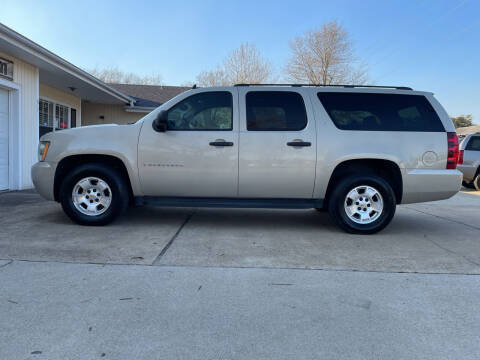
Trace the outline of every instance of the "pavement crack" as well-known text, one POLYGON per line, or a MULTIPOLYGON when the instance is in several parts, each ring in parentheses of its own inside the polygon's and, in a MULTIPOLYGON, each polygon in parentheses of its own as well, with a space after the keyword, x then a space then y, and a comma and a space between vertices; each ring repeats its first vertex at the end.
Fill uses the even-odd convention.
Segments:
POLYGON ((168 250, 178 236, 185 226, 188 223, 195 213, 195 211, 193 211, 193 212, 189 214, 181 225, 172 237, 152 263, 152 265, 158 265, 160 261, 163 256, 168 250))
POLYGON ((480 263, 478 263, 461 254, 454 251, 439 244, 435 241, 426 236, 424 238, 439 248, 445 251, 454 255, 459 256, 471 264, 478 266, 480 266, 480 263))
POLYGON ((480 228, 460 221, 455 220, 445 217, 429 213, 425 211, 419 210, 408 206, 404 206, 404 208, 411 210, 434 217, 452 222, 463 225, 470 228, 477 230, 480 230, 480 228))
POLYGON ((0 264, 0 268, 2 268, 6 267, 11 264, 12 264, 14 260, 11 260, 5 264, 1 265, 0 264))
MULTIPOLYGON (((430 271, 406 270, 379 270, 371 269, 349 268, 308 267, 310 268, 300 267, 293 267, 283 266, 279 267, 265 266, 249 266, 233 265, 229 266, 225 265, 219 265, 215 266, 211 265, 186 265, 158 264, 157 268, 173 269, 177 268, 194 269, 226 269, 249 270, 271 270, 273 271, 280 270, 327 272, 341 272, 364 273, 395 274, 406 275, 410 274, 415 275, 432 275, 471 276, 480 277, 480 272, 464 272, 430 271)), ((44 264, 80 265, 85 266, 120 267, 152 267, 152 264, 113 263, 104 264, 98 263, 71 262, 47 260, 33 260, 15 259, 16 262, 21 263, 44 264)), ((172 272, 172 270, 168 270, 168 272, 172 272)))

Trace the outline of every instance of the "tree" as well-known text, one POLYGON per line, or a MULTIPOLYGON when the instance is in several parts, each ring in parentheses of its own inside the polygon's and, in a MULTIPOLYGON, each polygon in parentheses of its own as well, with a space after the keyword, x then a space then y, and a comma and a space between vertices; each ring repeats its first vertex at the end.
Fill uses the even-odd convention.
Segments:
POLYGON ((226 86, 231 84, 227 78, 224 71, 221 66, 218 66, 216 70, 208 71, 202 71, 196 78, 198 85, 203 86, 226 86))
POLYGON ((457 128, 471 126, 473 125, 472 116, 473 115, 470 114, 466 115, 461 115, 457 117, 453 117, 451 118, 454 124, 455 128, 457 128))
POLYGON ((110 68, 101 69, 95 68, 87 71, 92 75, 107 83, 135 84, 140 85, 162 85, 162 76, 158 74, 147 75, 141 76, 131 72, 125 72, 121 70, 117 67, 112 67, 110 68))
POLYGON ((324 24, 321 29, 309 30, 302 36, 294 38, 290 43, 290 48, 292 53, 286 67, 286 72, 291 79, 296 82, 304 82, 312 84, 330 85, 331 84, 364 84, 367 80, 367 70, 365 65, 359 64, 354 54, 353 47, 346 30, 336 21, 333 21, 324 24))
POLYGON ((239 83, 265 83, 272 79, 273 70, 271 63, 264 59, 255 45, 245 42, 240 45, 240 47, 232 51, 215 70, 201 72, 197 77, 198 84, 202 86, 222 86, 231 85, 239 83))

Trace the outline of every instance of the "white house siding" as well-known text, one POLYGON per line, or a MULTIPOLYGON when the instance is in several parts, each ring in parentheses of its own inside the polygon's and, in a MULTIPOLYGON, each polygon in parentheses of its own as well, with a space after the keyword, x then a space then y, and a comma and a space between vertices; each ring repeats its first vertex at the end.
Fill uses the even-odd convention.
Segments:
POLYGON ((118 124, 125 124, 135 122, 147 114, 143 113, 132 113, 124 111, 124 105, 101 104, 91 103, 82 103, 82 125, 109 124, 113 123, 118 124), (103 119, 99 118, 102 116, 105 118, 103 119))
POLYGON ((20 139, 10 139, 10 141, 20 141, 20 156, 16 159, 20 159, 19 174, 19 183, 11 187, 14 189, 19 189, 31 188, 33 185, 31 180, 30 171, 32 165, 37 162, 38 132, 39 128, 38 124, 39 72, 37 68, 7 54, 0 52, 0 57, 10 60, 14 63, 13 76, 13 82, 20 87, 20 139))
POLYGON ((77 110, 76 117, 77 126, 81 126, 82 122, 82 105, 81 98, 76 96, 73 94, 57 89, 45 84, 40 83, 39 90, 39 95, 40 99, 48 100, 62 104, 77 110))

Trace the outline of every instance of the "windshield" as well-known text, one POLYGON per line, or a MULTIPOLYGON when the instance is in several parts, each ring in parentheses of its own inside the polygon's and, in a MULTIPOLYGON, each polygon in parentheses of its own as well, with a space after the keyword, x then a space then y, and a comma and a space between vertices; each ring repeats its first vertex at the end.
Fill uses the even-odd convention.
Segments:
POLYGON ((161 105, 150 112, 135 122, 136 123, 142 122, 146 120, 146 119, 150 119, 151 117, 155 118, 159 112, 163 110, 167 110, 178 102, 178 97, 183 97, 186 92, 190 92, 192 90, 187 90, 187 91, 177 95, 161 105))

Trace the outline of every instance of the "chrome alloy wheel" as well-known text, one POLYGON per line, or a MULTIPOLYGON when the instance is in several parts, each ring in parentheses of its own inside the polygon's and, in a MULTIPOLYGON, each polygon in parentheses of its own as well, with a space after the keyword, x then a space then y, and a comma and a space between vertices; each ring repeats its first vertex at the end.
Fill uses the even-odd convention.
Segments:
POLYGON ((76 209, 82 213, 89 216, 96 216, 102 214, 110 207, 112 200, 112 193, 110 188, 106 182, 96 177, 86 177, 77 182, 72 191, 72 201, 76 209))
POLYGON ((383 199, 379 191, 370 186, 357 186, 348 193, 345 199, 344 206, 345 212, 350 220, 359 224, 370 224, 379 218, 383 211, 383 199))

